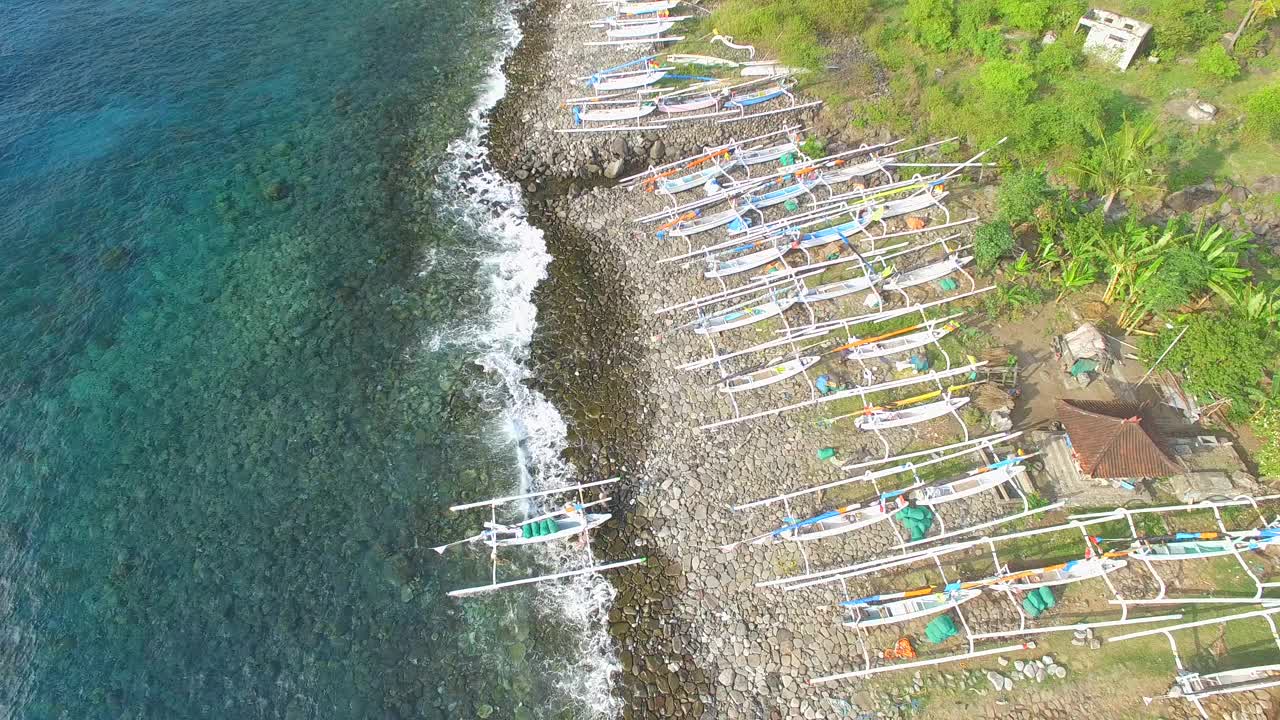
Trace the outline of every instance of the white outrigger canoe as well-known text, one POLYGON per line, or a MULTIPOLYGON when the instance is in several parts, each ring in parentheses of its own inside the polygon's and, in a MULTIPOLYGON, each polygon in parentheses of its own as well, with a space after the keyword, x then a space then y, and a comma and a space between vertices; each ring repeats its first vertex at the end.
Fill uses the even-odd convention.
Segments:
POLYGON ((704 318, 693 325, 693 329, 695 333, 704 335, 722 332, 752 324, 781 314, 797 302, 795 296, 787 296, 769 300, 758 305, 721 312, 704 318))
POLYGON ((738 68, 741 64, 739 62, 714 56, 691 54, 683 54, 676 53, 665 55, 665 61, 678 65, 692 65, 708 67, 738 68))
POLYGON ((590 105, 577 105, 573 107, 573 117, 576 124, 587 122, 599 122, 604 123, 631 120, 647 116, 656 110, 656 103, 647 102, 635 105, 616 107, 594 107, 590 105))
POLYGON ((763 194, 745 196, 741 202, 757 210, 772 207, 786 202, 808 192, 815 183, 811 180, 798 182, 763 194))
POLYGON ((905 505, 905 501, 900 499, 912 488, 882 494, 877 500, 868 504, 840 507, 800 521, 792 522, 750 541, 751 544, 766 544, 787 541, 803 542, 833 537, 874 525, 890 517, 905 505))
POLYGON ((709 93, 709 94, 675 98, 663 97, 658 99, 658 111, 663 113, 672 114, 701 111, 718 106, 723 98, 719 93, 709 93))
POLYGON ((730 96, 725 103, 726 108, 742 109, 767 102, 787 94, 787 89, 780 85, 770 87, 730 96))
POLYGON ((938 418, 957 410, 969 402, 970 398, 962 395, 923 405, 895 410, 880 410, 855 418, 855 425, 860 431, 875 431, 908 426, 938 418))
POLYGON ((1146 544, 1142 542, 1128 553, 1130 557, 1151 561, 1169 561, 1219 557, 1245 551, 1254 550, 1274 543, 1280 539, 1279 535, 1258 540, 1231 538, 1204 540, 1174 541, 1146 544))
POLYGON ((798 296, 799 302, 810 303, 834 299, 858 292, 872 289, 880 280, 880 276, 874 273, 869 273, 861 276, 857 276, 847 279, 823 284, 802 290, 798 296))
POLYGON ((656 186, 656 191, 665 194, 675 194, 702 186, 709 180, 726 174, 737 165, 736 160, 731 159, 725 163, 711 165, 698 171, 674 178, 666 178, 658 182, 656 186))
POLYGON ((689 237, 693 235, 728 225, 739 224, 745 229, 750 224, 748 220, 744 218, 736 206, 728 209, 699 217, 687 223, 683 222, 668 230, 659 231, 658 237, 662 238, 671 237, 689 237))
POLYGON ((491 570, 489 584, 454 590, 447 593, 450 597, 463 597, 505 588, 606 571, 645 562, 645 557, 527 578, 499 582, 497 578, 497 552, 499 548, 522 546, 561 541, 577 536, 587 540, 588 532, 606 522, 612 516, 607 513, 587 513, 586 508, 606 504, 610 498, 605 497, 588 503, 582 493, 583 489, 617 483, 618 477, 606 480, 452 506, 451 511, 488 507, 491 518, 477 535, 430 548, 442 556, 450 547, 469 544, 480 544, 490 548, 491 570), (532 517, 512 525, 497 522, 496 509, 498 505, 525 499, 576 491, 579 502, 569 504, 560 509, 532 517))
POLYGON ((912 494, 912 500, 919 506, 933 506, 978 494, 992 489, 1014 478, 1026 470, 1022 465, 997 463, 993 469, 964 477, 946 483, 924 487, 912 494))
POLYGON ((654 84, 661 80, 670 72, 670 68, 653 69, 597 76, 590 79, 588 85, 598 92, 604 92, 633 89, 654 84))
POLYGON ((819 361, 821 356, 805 356, 726 378, 720 384, 720 392, 733 393, 760 388, 782 381, 799 374, 819 361))
MULTIPOLYGON (((885 220, 919 210, 934 202, 928 195, 919 195, 878 204, 868 204, 859 208, 853 208, 858 214, 857 218, 836 225, 801 234, 801 247, 806 248, 818 247, 858 233, 875 221, 885 220)), ((817 180, 828 184, 845 181, 824 173, 817 180)))
POLYGON ((1268 664, 1207 674, 1191 673, 1184 673, 1177 677, 1168 696, 1194 700, 1259 688, 1280 683, 1280 664, 1268 664))
POLYGON ((767 264, 784 256, 794 245, 784 240, 775 246, 723 261, 711 260, 709 269, 704 272, 704 277, 710 279, 725 277, 757 268, 767 264))
POLYGON ((919 331, 857 346, 845 351, 845 358, 852 360, 864 360, 892 355, 914 350, 937 341, 956 329, 957 325, 953 323, 947 323, 932 326, 919 331))
POLYGON ((763 148, 742 150, 735 155, 735 159, 744 165, 750 166, 779 160, 785 155, 798 153, 798 146, 793 142, 788 142, 763 148))
POLYGON ((677 20, 668 18, 659 21, 627 24, 612 22, 616 26, 606 30, 606 35, 611 39, 632 39, 647 38, 661 35, 675 26, 677 20))
POLYGON ((683 0, 647 0, 631 1, 612 3, 614 10, 622 15, 639 15, 652 14, 673 9, 683 0))
POLYGON ((901 290, 940 279, 960 269, 973 260, 972 256, 963 256, 951 255, 940 261, 898 274, 888 279, 883 286, 885 291, 901 290))
POLYGON ((1021 571, 998 578, 990 586, 996 589, 1006 589, 1019 592, 1045 587, 1062 585, 1100 577, 1125 567, 1128 561, 1122 559, 1099 556, 1047 566, 1033 570, 1021 571))
POLYGON ((981 588, 971 588, 952 591, 943 591, 879 604, 865 603, 858 601, 845 601, 840 604, 852 610, 855 619, 843 623, 852 627, 869 627, 885 625, 937 614, 970 601, 982 594, 981 588))
POLYGON ((515 525, 489 524, 483 532, 483 536, 478 542, 493 547, 509 547, 558 541, 597 528, 613 516, 608 513, 585 513, 578 511, 572 505, 543 521, 551 523, 551 530, 542 534, 525 534, 525 528, 533 528, 537 523, 529 520, 515 525))
POLYGON ((789 75, 798 74, 804 72, 804 68, 795 68, 779 64, 775 62, 759 62, 755 63, 744 63, 740 70, 740 75, 744 77, 767 77, 777 75, 789 75))

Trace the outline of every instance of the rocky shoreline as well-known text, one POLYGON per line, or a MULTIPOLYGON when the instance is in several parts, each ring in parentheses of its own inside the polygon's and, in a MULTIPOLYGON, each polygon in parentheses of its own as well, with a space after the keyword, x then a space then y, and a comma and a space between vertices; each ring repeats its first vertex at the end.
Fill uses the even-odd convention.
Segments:
MULTIPOLYGON (((817 450, 832 445, 844 459, 884 452, 879 440, 852 432, 815 430, 812 413, 777 416, 708 433, 696 426, 723 416, 711 374, 682 373, 673 366, 708 354, 706 339, 673 329, 673 318, 654 314, 657 308, 717 289, 691 270, 662 270, 654 262, 674 247, 630 219, 662 207, 658 197, 614 188, 611 178, 685 156, 732 137, 750 137, 802 122, 837 148, 882 140, 831 128, 819 114, 783 115, 730 125, 675 126, 659 133, 566 135, 555 132, 570 121, 562 102, 574 89, 566 79, 636 57, 640 51, 581 47, 593 32, 580 22, 601 12, 594 0, 542 0, 522 11, 523 42, 508 63, 509 92, 493 114, 492 156, 500 171, 523 187, 530 221, 542 229, 554 262, 535 296, 540 322, 532 349, 539 387, 570 422, 569 458, 587 477, 623 475, 624 487, 614 494, 616 521, 596 538, 598 553, 609 560, 646 554, 648 565, 609 576, 619 591, 608 621, 619 651, 624 718, 761 718, 906 717, 920 712, 920 696, 931 688, 965 698, 954 706, 979 717, 1065 718, 1108 709, 1069 691, 1006 695, 984 666, 935 673, 893 674, 878 683, 809 685, 809 678, 855 669, 864 661, 853 634, 839 624, 831 587, 791 593, 755 588, 757 582, 804 571, 795 545, 741 548, 730 554, 718 546, 766 530, 782 515, 780 509, 731 514, 728 505, 836 479, 839 471, 817 458, 817 450)), ((899 541, 893 529, 883 524, 807 550, 814 569, 871 558, 899 541)), ((950 527, 979 522, 1008 513, 1008 508, 988 492, 941 512, 950 527)), ((957 219, 990 206, 989 187, 958 189, 949 205, 957 219)), ((986 623, 1016 622, 1009 607, 974 601, 968 617, 986 623)), ((935 439, 909 429, 886 434, 894 450, 935 439)), ((891 629, 871 635, 871 652, 891 645, 898 634, 891 629)), ((768 392, 775 404, 795 400, 794 389, 768 392)), ((867 583, 851 582, 847 592, 874 591, 867 583)))

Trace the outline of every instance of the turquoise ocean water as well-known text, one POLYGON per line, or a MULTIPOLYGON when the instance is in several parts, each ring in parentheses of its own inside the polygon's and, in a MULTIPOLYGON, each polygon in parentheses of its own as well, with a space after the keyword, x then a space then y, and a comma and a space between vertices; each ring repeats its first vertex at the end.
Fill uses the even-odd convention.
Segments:
MULTIPOLYGON (((445 599, 443 590, 484 579, 485 561, 435 556, 426 547, 470 534, 484 517, 451 517, 449 503, 564 482, 571 472, 556 459, 565 428, 553 408, 524 386, 526 346, 535 321, 527 297, 547 263, 538 232, 523 224, 515 193, 484 164, 482 111, 503 93, 494 65, 515 39, 510 9, 495 0, 11 0, 0 5, 0 619, 0 718, 525 718, 606 716, 614 710, 597 616, 609 587, 598 580, 465 602, 445 599)), ((501 567, 511 577, 580 560, 547 553, 501 567)))

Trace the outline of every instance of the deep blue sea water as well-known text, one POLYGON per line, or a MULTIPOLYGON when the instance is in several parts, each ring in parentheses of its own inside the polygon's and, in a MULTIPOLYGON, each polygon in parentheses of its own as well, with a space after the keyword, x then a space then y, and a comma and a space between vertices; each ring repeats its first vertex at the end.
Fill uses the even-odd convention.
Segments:
MULTIPOLYGON (((0 599, 0 718, 502 718, 577 717, 607 710, 607 658, 596 656, 590 604, 567 605, 553 592, 528 591, 465 603, 444 599, 443 590, 483 578, 487 565, 437 557, 425 547, 472 533, 482 518, 454 518, 444 509, 453 501, 509 492, 523 484, 562 481, 554 444, 563 431, 555 411, 522 386, 524 349, 533 321, 527 295, 545 263, 537 233, 521 225, 512 190, 484 171, 475 112, 497 97, 491 66, 509 34, 509 10, 490 0, 10 0, 0 4, 0 599)), ((535 564, 516 564, 502 572, 533 572, 535 564)))

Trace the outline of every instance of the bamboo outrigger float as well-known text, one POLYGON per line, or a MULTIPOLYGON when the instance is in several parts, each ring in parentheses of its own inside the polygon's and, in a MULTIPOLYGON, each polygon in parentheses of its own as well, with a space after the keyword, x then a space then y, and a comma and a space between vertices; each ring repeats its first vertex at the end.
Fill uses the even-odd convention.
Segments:
MULTIPOLYGON (((609 513, 586 513, 588 508, 604 505, 610 498, 587 502, 583 493, 584 489, 602 486, 618 482, 619 478, 611 479, 457 505, 450 508, 453 512, 484 507, 490 508, 490 519, 476 535, 431 548, 442 556, 449 548, 466 544, 479 544, 490 548, 491 571, 489 584, 453 590, 446 593, 451 597, 464 597, 512 587, 589 574, 593 574, 643 563, 647 558, 638 558, 517 580, 499 581, 497 575, 497 552, 499 548, 523 546, 567 540, 579 536, 586 547, 589 531, 601 525, 612 517, 609 513), (527 518, 515 524, 509 525, 497 522, 496 507, 508 503, 557 494, 577 492, 578 502, 569 504, 559 509, 527 518)), ((587 545, 588 559, 591 553, 587 545)))

